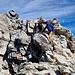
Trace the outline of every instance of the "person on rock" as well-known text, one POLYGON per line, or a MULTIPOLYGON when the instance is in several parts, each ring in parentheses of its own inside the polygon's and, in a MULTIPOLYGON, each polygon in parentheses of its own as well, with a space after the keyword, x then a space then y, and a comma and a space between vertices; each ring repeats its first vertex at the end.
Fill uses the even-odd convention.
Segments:
POLYGON ((49 33, 49 38, 52 44, 53 44, 53 37, 54 31, 54 27, 51 22, 52 21, 48 22, 50 21, 43 22, 46 24, 46 25, 42 32, 44 32, 46 28, 48 29, 49 33))
POLYGON ((38 32, 42 32, 43 28, 42 23, 38 22, 39 23, 35 23, 35 27, 34 30, 35 28, 35 33, 38 32))
POLYGON ((43 24, 42 26, 43 22, 47 21, 42 17, 40 17, 37 19, 37 23, 35 23, 35 31, 38 32, 42 32, 43 28, 43 24))

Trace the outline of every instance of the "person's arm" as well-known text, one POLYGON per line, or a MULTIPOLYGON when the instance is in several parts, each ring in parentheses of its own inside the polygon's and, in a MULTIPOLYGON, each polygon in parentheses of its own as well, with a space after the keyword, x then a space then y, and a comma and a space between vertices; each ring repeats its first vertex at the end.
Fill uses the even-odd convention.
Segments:
POLYGON ((44 32, 47 27, 47 24, 44 29, 41 31, 44 32))

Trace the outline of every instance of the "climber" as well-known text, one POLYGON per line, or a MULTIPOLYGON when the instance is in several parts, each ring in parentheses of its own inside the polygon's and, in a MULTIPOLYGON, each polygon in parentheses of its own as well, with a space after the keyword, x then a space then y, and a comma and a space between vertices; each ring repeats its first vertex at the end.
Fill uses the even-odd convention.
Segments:
POLYGON ((36 28, 37 32, 41 32, 43 30, 43 26, 42 23, 46 21, 43 17, 39 17, 38 19, 37 17, 37 24, 35 28, 36 28))
POLYGON ((52 44, 53 44, 53 37, 52 39, 54 32, 54 27, 51 22, 52 21, 48 22, 50 21, 47 21, 43 23, 47 24, 46 25, 42 32, 44 32, 46 28, 48 29, 49 33, 49 38, 52 44))
POLYGON ((35 34, 37 32, 41 32, 43 29, 42 22, 37 22, 39 23, 35 23, 35 29, 34 27, 35 30, 35 34))

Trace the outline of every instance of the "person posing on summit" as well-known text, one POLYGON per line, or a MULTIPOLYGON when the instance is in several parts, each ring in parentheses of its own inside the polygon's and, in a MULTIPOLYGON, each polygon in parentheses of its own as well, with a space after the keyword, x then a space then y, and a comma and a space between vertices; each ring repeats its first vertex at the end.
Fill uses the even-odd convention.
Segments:
POLYGON ((48 30, 49 32, 49 38, 52 44, 53 44, 53 37, 52 39, 54 32, 54 26, 50 23, 52 22, 47 21, 43 23, 47 24, 46 25, 44 29, 43 28, 43 33, 47 27, 48 30))

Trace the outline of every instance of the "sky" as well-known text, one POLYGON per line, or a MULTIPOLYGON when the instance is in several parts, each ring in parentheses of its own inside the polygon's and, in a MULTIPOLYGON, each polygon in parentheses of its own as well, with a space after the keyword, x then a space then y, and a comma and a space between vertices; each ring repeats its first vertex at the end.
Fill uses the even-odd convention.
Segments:
POLYGON ((74 35, 75 37, 75 0, 0 0, 0 13, 6 14, 5 13, 11 10, 13 10, 19 14, 21 18, 21 19, 26 20, 33 19, 37 19, 37 18, 42 16, 46 19, 49 20, 55 18, 57 18, 60 22, 61 25, 69 29, 74 35))

